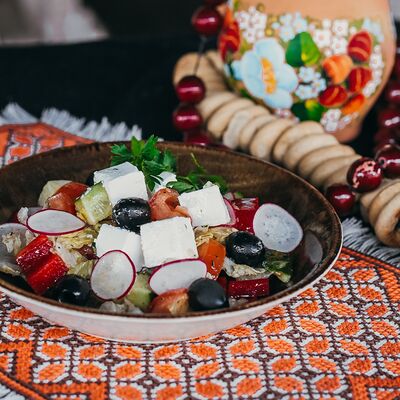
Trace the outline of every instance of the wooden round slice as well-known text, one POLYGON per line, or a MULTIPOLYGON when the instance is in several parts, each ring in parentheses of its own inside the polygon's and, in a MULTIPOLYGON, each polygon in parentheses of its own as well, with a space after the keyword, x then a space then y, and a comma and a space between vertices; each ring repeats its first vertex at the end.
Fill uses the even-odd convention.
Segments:
POLYGON ((375 197, 383 190, 394 183, 399 181, 400 180, 392 181, 394 180, 385 179, 378 188, 370 192, 365 193, 361 195, 360 200, 360 212, 362 217, 365 222, 369 222, 368 211, 371 204, 375 197))
POLYGON ((294 171, 302 158, 312 151, 316 149, 333 145, 338 143, 337 139, 333 136, 329 134, 324 133, 318 134, 308 135, 298 140, 290 145, 287 149, 284 155, 282 164, 287 168, 294 171))
POLYGON ((322 185, 324 190, 325 190, 330 186, 334 184, 345 184, 347 181, 347 174, 350 163, 349 165, 342 166, 330 175, 325 180, 322 185))
MULTIPOLYGON (((192 75, 195 73, 195 69, 198 58, 197 53, 187 53, 179 59, 175 66, 173 73, 173 82, 175 86, 178 83, 180 79, 187 75, 192 75)), ((221 74, 215 70, 206 57, 201 57, 199 63, 196 75, 200 76, 203 78, 210 79, 212 78, 217 80, 221 78, 221 74)))
POLYGON ((240 134, 239 141, 239 147, 244 151, 248 151, 251 142, 258 129, 271 122, 277 119, 276 117, 268 113, 268 110, 265 115, 261 115, 255 118, 246 125, 242 130, 240 134))
POLYGON ((344 145, 339 144, 335 144, 330 146, 319 148, 312 151, 302 158, 299 163, 297 167, 298 174, 304 178, 307 179, 309 175, 318 165, 322 164, 329 159, 337 157, 350 155, 355 154, 355 152, 352 147, 344 145))
POLYGON ((215 139, 220 139, 223 133, 226 129, 228 125, 230 120, 234 114, 241 110, 254 105, 253 101, 245 98, 237 98, 237 99, 230 101, 222 106, 217 111, 213 113, 209 120, 207 124, 207 129, 215 139))
POLYGON ((276 162, 281 163, 288 147, 293 143, 302 138, 308 135, 322 133, 324 133, 324 130, 321 124, 313 121, 305 121, 297 124, 285 131, 281 136, 275 145, 273 149, 273 158, 276 162))
POLYGON ((400 182, 395 182, 392 184, 387 186, 377 194, 371 203, 368 210, 368 218, 370 223, 374 226, 380 212, 387 203, 395 196, 400 193, 400 182))
POLYGON ((344 166, 348 168, 351 164, 353 162, 362 156, 356 155, 352 155, 350 156, 346 156, 336 157, 328 160, 324 163, 316 167, 309 176, 309 180, 314 186, 318 187, 322 187, 324 183, 328 178, 332 174, 344 166))
POLYGON ((202 116, 203 120, 206 122, 211 116, 214 112, 227 103, 234 100, 240 98, 235 94, 226 90, 225 92, 216 93, 208 95, 196 106, 202 116))
POLYGON ((240 111, 234 115, 230 121, 226 130, 223 134, 222 140, 223 144, 232 149, 238 148, 239 144, 239 139, 242 129, 252 120, 257 117, 261 115, 268 115, 268 112, 265 107, 257 105, 252 106, 247 108, 240 111))
POLYGON ((252 155, 261 159, 269 161, 271 158, 271 153, 274 145, 284 131, 295 124, 295 120, 286 119, 280 118, 282 119, 277 119, 268 123, 259 129, 254 136, 249 148, 252 155))
POLYGON ((400 193, 398 193, 386 204, 380 212, 378 216, 374 227, 376 235, 381 242, 388 246, 396 247, 400 247, 400 231, 398 228, 400 213, 400 193))

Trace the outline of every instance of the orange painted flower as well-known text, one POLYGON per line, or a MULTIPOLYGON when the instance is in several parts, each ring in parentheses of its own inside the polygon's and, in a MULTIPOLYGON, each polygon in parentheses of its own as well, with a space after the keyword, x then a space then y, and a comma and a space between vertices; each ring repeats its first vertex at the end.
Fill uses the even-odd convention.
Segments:
POLYGON ((236 52, 239 48, 240 44, 240 35, 238 22, 234 18, 231 10, 227 9, 222 30, 218 40, 218 45, 219 51, 223 60, 226 60, 227 54, 236 52))

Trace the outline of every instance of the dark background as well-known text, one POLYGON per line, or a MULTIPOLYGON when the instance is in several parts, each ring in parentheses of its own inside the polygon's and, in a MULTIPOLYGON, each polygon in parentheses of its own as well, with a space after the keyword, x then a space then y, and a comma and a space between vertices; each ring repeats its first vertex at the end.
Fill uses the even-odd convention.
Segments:
MULTIPOLYGON (((180 135, 171 126, 171 114, 177 103, 171 82, 172 69, 177 59, 186 52, 196 50, 199 38, 193 33, 190 23, 191 15, 198 4, 202 4, 200 0, 156 0, 151 1, 139 0, 120 0, 111 2, 107 0, 84 0, 85 5, 93 9, 110 32, 112 39, 99 42, 51 46, 7 47, 0 48, 0 107, 2 108, 10 102, 16 102, 32 114, 38 116, 45 107, 54 107, 67 110, 75 116, 98 121, 106 115, 112 123, 123 121, 129 125, 138 124, 146 136, 153 133, 168 139, 179 139, 180 135)), ((354 144, 361 153, 366 154, 372 147, 372 133, 374 125, 373 115, 367 122, 368 129, 354 144)))

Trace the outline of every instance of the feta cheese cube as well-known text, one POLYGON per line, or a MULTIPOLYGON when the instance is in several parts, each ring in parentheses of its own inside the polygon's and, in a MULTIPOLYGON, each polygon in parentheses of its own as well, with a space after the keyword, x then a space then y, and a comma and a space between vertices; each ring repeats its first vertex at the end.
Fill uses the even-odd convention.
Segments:
POLYGON ((129 173, 138 171, 137 167, 128 162, 123 163, 118 165, 94 172, 94 177, 93 179, 95 184, 101 182, 106 182, 120 176, 125 175, 129 173))
POLYGON ((173 217, 175 218, 166 219, 145 224, 141 226, 141 230, 142 248, 146 267, 154 267, 172 261, 191 258, 197 258, 198 254, 193 229, 189 218, 181 217, 173 217))
POLYGON ((134 197, 143 199, 148 201, 148 196, 147 187, 145 181, 144 174, 140 171, 136 172, 133 172, 120 176, 114 178, 103 183, 105 189, 108 195, 110 201, 113 207, 119 200, 126 198, 130 198, 134 197))
POLYGON ((217 185, 213 185, 196 191, 180 194, 179 199, 180 205, 186 207, 192 219, 192 224, 194 227, 199 226, 216 226, 230 222, 230 216, 222 195, 218 186, 217 185))
POLYGON ((161 179, 161 182, 156 184, 154 188, 153 193, 155 193, 161 189, 165 188, 168 183, 176 181, 176 174, 175 174, 171 172, 165 171, 159 175, 161 179))
POLYGON ((140 235, 133 232, 106 224, 103 224, 100 229, 99 234, 96 240, 96 253, 99 258, 106 253, 113 250, 120 250, 126 253, 131 259, 135 265, 137 271, 141 270, 144 264, 143 252, 142 251, 140 235))

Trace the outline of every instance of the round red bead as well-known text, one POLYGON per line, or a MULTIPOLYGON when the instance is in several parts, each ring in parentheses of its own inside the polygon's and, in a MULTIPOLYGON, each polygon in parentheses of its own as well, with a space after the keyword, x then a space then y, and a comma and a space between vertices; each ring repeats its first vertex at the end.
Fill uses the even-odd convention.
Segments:
POLYGON ((357 160, 350 166, 347 176, 347 180, 350 186, 356 191, 361 193, 371 191, 378 187, 382 181, 382 170, 380 166, 377 162, 370 158, 365 157, 357 160))
POLYGON ((184 142, 190 144, 201 145, 205 146, 212 145, 213 141, 207 133, 206 131, 200 130, 194 130, 196 131, 188 132, 184 132, 183 139, 184 142))
POLYGON ((335 209, 339 216, 345 217, 351 214, 353 210, 355 202, 355 195, 349 186, 344 184, 335 184, 331 186, 326 190, 326 197, 335 209))
POLYGON ((378 118, 379 125, 383 128, 395 128, 400 127, 400 111, 395 109, 384 109, 379 113, 378 118))
POLYGON ((177 96, 181 102, 193 103, 197 103, 204 99, 206 91, 205 83, 198 77, 194 75, 189 75, 182 78, 178 83, 175 88, 177 96))
POLYGON ((377 153, 375 158, 377 162, 381 167, 385 176, 389 178, 396 178, 400 177, 400 147, 395 145, 391 145, 389 144, 380 149, 377 153))
POLYGON ((198 128, 202 123, 202 118, 198 110, 194 106, 186 104, 182 104, 174 111, 173 116, 173 123, 176 129, 180 131, 189 131, 198 128))
POLYGON ((221 28, 223 23, 223 20, 221 15, 215 8, 207 6, 203 6, 196 10, 192 17, 192 24, 197 33, 204 36, 213 36, 217 35, 221 28))

